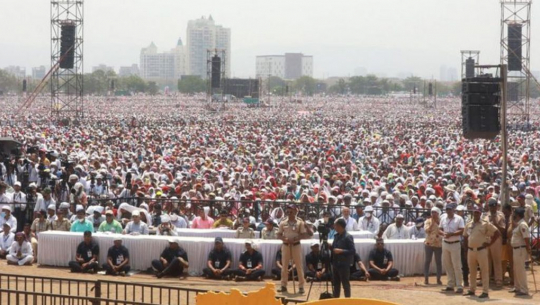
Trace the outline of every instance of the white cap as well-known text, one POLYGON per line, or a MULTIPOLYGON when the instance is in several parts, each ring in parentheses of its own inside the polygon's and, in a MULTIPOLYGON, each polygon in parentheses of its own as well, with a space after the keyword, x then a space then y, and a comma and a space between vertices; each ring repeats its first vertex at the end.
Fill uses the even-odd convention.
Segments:
POLYGON ((161 215, 161 221, 162 223, 166 223, 170 222, 170 217, 167 215, 161 215))
POLYGON ((131 217, 136 216, 140 216, 140 211, 138 210, 134 210, 131 215, 133 216, 131 217))
POLYGON ((311 243, 311 247, 315 246, 319 246, 319 243, 315 241, 311 243))
POLYGON ((49 210, 56 210, 56 208, 55 204, 51 204, 46 208, 49 210))
POLYGON ((8 205, 4 205, 3 207, 2 205, 2 210, 7 210, 11 212, 11 207, 8 205))
POLYGON ((14 186, 18 186, 21 187, 21 183, 18 181, 14 183, 14 186))
POLYGON ((178 241, 176 239, 170 238, 168 240, 169 243, 177 243, 178 245, 178 241))
POLYGON ((431 212, 435 212, 439 214, 440 215, 441 214, 441 210, 439 208, 435 207, 434 206, 431 210, 431 212))
POLYGON ((373 207, 370 205, 368 206, 366 206, 364 210, 364 212, 372 212, 373 211, 373 207))
POLYGON ((467 208, 463 205, 458 205, 456 209, 458 211, 465 211, 466 209, 467 208))

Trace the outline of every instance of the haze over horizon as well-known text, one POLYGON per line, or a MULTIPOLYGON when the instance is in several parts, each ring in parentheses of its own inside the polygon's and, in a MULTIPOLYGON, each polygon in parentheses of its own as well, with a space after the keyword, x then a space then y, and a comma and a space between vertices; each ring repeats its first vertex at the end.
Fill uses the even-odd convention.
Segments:
MULTIPOLYGON (((139 64, 140 50, 154 41, 160 52, 172 49, 180 37, 186 43, 186 28, 189 20, 211 15, 217 24, 231 29, 232 51, 232 77, 255 77, 255 56, 291 52, 298 52, 314 56, 314 78, 354 75, 357 68, 365 68, 367 72, 392 77, 405 74, 412 74, 426 78, 439 78, 439 68, 443 65, 460 70, 460 50, 480 50, 480 63, 498 64, 500 54, 500 2, 493 0, 408 0, 367 1, 363 0, 334 2, 318 0, 275 1, 247 0, 218 1, 212 0, 186 1, 164 0, 157 1, 141 0, 86 0, 85 5, 85 71, 90 72, 92 67, 101 64, 116 67, 139 64)), ((50 0, 26 0, 12 1, 2 0, 0 4, 0 28, 4 29, 1 42, 0 68, 13 65, 26 67, 29 74, 33 66, 50 65, 50 0)), ((540 5, 533 3, 531 21, 531 70, 535 71, 537 61, 534 55, 537 48, 534 38, 540 31, 540 5)))

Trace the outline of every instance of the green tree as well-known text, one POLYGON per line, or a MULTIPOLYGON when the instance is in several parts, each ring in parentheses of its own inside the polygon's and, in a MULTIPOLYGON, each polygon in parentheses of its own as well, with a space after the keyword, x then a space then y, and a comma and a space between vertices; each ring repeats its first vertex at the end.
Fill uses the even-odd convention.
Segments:
POLYGON ((307 76, 303 76, 299 78, 293 83, 294 90, 301 91, 305 94, 310 96, 314 94, 316 91, 316 81, 314 78, 307 76))
POLYGON ((424 82, 422 78, 415 76, 410 76, 403 80, 403 85, 406 91, 413 91, 413 90, 416 86, 417 93, 423 92, 423 82, 424 82))
POLYGON ((131 75, 127 77, 118 78, 118 84, 117 88, 120 90, 124 90, 137 93, 140 92, 146 92, 147 88, 147 84, 146 83, 143 79, 136 75, 131 75))
POLYGON ((153 81, 152 81, 148 82, 148 83, 146 92, 151 95, 156 95, 158 93, 159 89, 158 85, 153 81))
POLYGON ((18 79, 13 75, 4 70, 0 69, 0 91, 7 93, 8 91, 19 92, 23 89, 20 87, 18 79))
POLYGON ((206 90, 206 81, 201 78, 200 76, 191 75, 189 76, 184 76, 179 80, 178 81, 178 90, 182 93, 186 93, 190 94, 207 91, 206 90))

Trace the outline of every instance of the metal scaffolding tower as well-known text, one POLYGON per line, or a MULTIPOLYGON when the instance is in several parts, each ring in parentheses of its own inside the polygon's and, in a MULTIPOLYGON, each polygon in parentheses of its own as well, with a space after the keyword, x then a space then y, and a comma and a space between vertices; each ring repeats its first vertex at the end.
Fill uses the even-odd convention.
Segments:
POLYGON ((509 115, 520 116, 527 122, 529 121, 530 111, 530 81, 531 77, 530 68, 530 36, 531 6, 532 0, 500 0, 501 6, 501 36, 500 40, 501 50, 500 63, 508 65, 508 73, 507 77, 508 89, 507 110, 509 115))
POLYGON ((476 50, 461 50, 461 79, 467 78, 466 77, 467 65, 468 61, 472 60, 472 67, 468 67, 474 72, 475 68, 473 67, 480 64, 479 57, 480 51, 476 50))
POLYGON ((81 118, 84 116, 83 93, 83 50, 84 0, 63 0, 61 1, 51 0, 50 12, 51 22, 51 67, 59 66, 61 62, 67 58, 67 55, 63 54, 61 49, 62 41, 62 30, 63 26, 75 26, 75 33, 73 49, 73 68, 64 68, 60 67, 52 72, 51 79, 51 113, 58 119, 68 118, 73 119, 81 118))

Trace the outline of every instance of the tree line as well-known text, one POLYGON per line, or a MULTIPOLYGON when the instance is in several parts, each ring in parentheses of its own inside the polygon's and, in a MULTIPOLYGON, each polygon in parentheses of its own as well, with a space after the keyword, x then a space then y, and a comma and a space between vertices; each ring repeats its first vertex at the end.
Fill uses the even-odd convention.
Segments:
MULTIPOLYGON (((318 80, 308 76, 304 76, 292 81, 286 80, 273 76, 262 80, 263 91, 270 92, 274 95, 282 96, 298 94, 309 95, 320 94, 381 95, 402 92, 415 92, 420 95, 427 94, 430 81, 433 85, 433 91, 440 96, 459 96, 461 92, 461 82, 436 82, 415 76, 408 77, 404 79, 380 78, 374 75, 356 76, 348 78, 340 78, 328 87, 328 81, 318 80)), ((147 81, 136 75, 120 77, 113 71, 98 70, 91 73, 84 74, 84 95, 105 95, 113 89, 111 85, 114 81, 114 91, 127 94, 134 93, 158 94, 162 85, 155 81, 147 81)), ((207 81, 198 76, 183 76, 177 83, 177 90, 182 93, 191 94, 207 91, 207 81)), ((4 70, 0 69, 0 92, 7 93, 11 92, 16 93, 22 92, 22 80, 4 70)), ((530 93, 531 98, 540 98, 540 88, 531 80, 530 93)), ((41 80, 28 80, 26 90, 30 93, 41 80)), ((50 92, 50 86, 46 85, 42 92, 50 92)))

